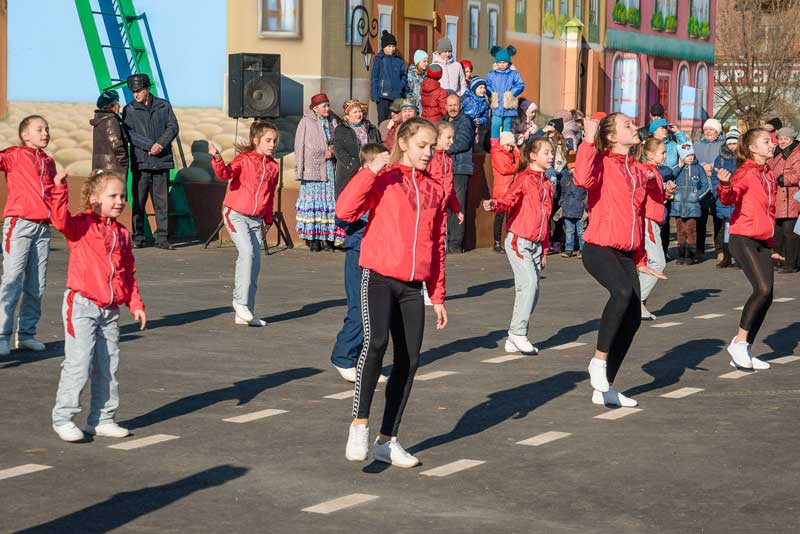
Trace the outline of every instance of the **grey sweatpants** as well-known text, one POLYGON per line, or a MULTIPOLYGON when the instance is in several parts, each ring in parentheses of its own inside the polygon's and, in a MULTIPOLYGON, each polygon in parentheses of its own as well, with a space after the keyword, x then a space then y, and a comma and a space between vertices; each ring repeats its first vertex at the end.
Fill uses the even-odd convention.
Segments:
POLYGON ((65 329, 65 356, 62 367, 55 405, 52 416, 54 426, 60 426, 71 421, 73 417, 81 411, 80 395, 91 374, 91 401, 87 424, 92 426, 112 422, 119 403, 118 383, 115 377, 119 362, 119 309, 116 305, 102 308, 74 291, 67 289, 64 296, 62 313, 65 329))
POLYGON ((509 330, 509 334, 527 336, 529 319, 534 310, 538 300, 542 250, 542 245, 537 242, 533 242, 508 232, 505 241, 506 254, 514 274, 515 290, 515 298, 513 312, 509 330))
POLYGON ((237 249, 238 253, 235 270, 235 277, 233 297, 235 303, 247 306, 249 310, 254 311, 255 298, 260 267, 260 253, 262 240, 261 228, 263 222, 262 218, 247 216, 229 208, 223 206, 223 218, 229 234, 237 249))
MULTIPOLYGON (((645 218, 645 249, 648 260, 648 266, 659 273, 663 273, 666 266, 666 260, 661 239, 661 226, 654 221, 645 218)), ((651 275, 639 272, 639 277, 641 292, 641 298, 642 302, 646 301, 659 279, 651 275)))
POLYGON ((45 290, 47 267, 50 247, 51 233, 49 225, 14 217, 6 217, 3 227, 3 272, 0 287, 0 337, 8 341, 13 330, 14 312, 21 295, 22 296, 17 326, 18 338, 22 340, 34 338, 36 331, 36 327, 41 315, 41 301, 45 290))

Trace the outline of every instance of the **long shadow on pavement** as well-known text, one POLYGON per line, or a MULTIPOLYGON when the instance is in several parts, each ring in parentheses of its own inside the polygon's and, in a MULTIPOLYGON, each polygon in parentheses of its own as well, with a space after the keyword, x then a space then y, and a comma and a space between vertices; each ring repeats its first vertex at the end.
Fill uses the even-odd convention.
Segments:
POLYGON ((688 312, 694 304, 700 303, 709 298, 714 297, 722 290, 713 288, 697 289, 682 293, 681 296, 674 299, 666 303, 658 311, 651 312, 658 317, 688 312))
POLYGON ((173 401, 150 412, 120 423, 124 428, 135 429, 145 427, 207 408, 218 403, 231 400, 238 400, 238 406, 244 405, 266 390, 278 387, 291 381, 302 379, 321 373, 320 369, 304 367, 285 370, 237 382, 231 386, 215 390, 192 395, 173 401))
POLYGON ((533 342, 541 349, 546 349, 555 346, 575 341, 583 335, 596 331, 599 328, 600 319, 592 319, 579 324, 567 326, 562 328, 555 334, 540 342, 533 342))
MULTIPOLYGON (((233 308, 229 306, 218 307, 200 310, 196 310, 166 315, 160 318, 147 322, 147 329, 150 330, 161 328, 179 326, 215 317, 227 313, 233 313, 233 308)), ((121 335, 139 333, 139 323, 132 323, 121 326, 120 330, 121 335)))
POLYGON ((0 357, 0 369, 5 369, 17 367, 28 364, 64 356, 64 341, 46 342, 46 350, 38 353, 29 351, 15 350, 9 356, 0 357))
POLYGON ((485 295, 490 292, 497 289, 505 289, 514 287, 514 283, 513 279, 506 279, 504 280, 498 280, 481 284, 474 285, 467 288, 466 292, 458 295, 447 296, 447 301, 484 296, 485 295))
POLYGON ((587 372, 565 371, 548 378, 490 394, 487 400, 467 411, 450 432, 429 438, 409 449, 410 452, 415 453, 481 433, 509 419, 520 419, 526 417, 529 413, 576 388, 577 384, 590 378, 587 372))
POLYGON ((764 343, 772 349, 771 353, 760 355, 759 358, 773 359, 785 356, 793 355, 800 339, 800 322, 795 322, 770 334, 764 338, 764 343))
POLYGON ((247 468, 228 465, 220 465, 167 484, 118 493, 106 500, 51 521, 20 531, 19 534, 57 534, 69 532, 94 533, 103 533, 115 530, 141 517, 165 507, 198 491, 221 485, 243 476, 248 472, 247 468))
POLYGON ((726 344, 722 339, 706 339, 692 340, 681 344, 674 347, 660 357, 643 365, 641 369, 654 378, 651 382, 634 387, 624 392, 625 395, 633 396, 667 387, 678 383, 687 369, 708 371, 699 365, 707 358, 719 354, 726 344))
POLYGON ((496 349, 499 341, 507 336, 507 330, 496 330, 487 334, 456 340, 428 350, 420 355, 419 367, 427 365, 444 358, 457 354, 469 352, 478 349, 496 349))
POLYGON ((291 311, 265 318, 268 323, 276 323, 309 316, 318 313, 327 309, 342 306, 346 306, 346 299, 330 299, 322 301, 307 304, 298 310, 291 311))

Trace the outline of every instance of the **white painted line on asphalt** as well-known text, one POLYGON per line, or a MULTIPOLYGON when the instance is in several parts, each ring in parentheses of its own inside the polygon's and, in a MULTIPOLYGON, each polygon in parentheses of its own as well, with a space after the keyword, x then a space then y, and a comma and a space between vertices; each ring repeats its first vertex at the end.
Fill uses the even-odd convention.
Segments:
POLYGON ((436 372, 431 372, 423 375, 419 375, 415 377, 415 381, 424 381, 431 380, 451 375, 456 374, 456 372, 450 371, 434 371, 436 372))
POLYGON ((178 436, 163 434, 157 434, 152 436, 124 442, 109 446, 108 448, 120 450, 130 450, 144 447, 180 438, 178 436))
POLYGON ((696 319, 713 319, 726 316, 724 314, 710 313, 712 314, 708 314, 694 317, 696 319))
POLYGON ((554 431, 549 431, 516 443, 521 445, 536 446, 540 446, 569 436, 572 434, 570 433, 554 431))
POLYGON ((666 328, 676 326, 684 324, 680 322, 664 322, 666 323, 662 323, 651 325, 652 328, 666 328))
POLYGON ((768 364, 769 363, 785 364, 800 360, 800 356, 797 356, 792 355, 788 356, 782 357, 776 359, 768 360, 768 364))
POLYGON ((0 480, 2 480, 32 473, 53 468, 51 466, 36 464, 25 464, 16 467, 0 470, 0 480))
POLYGON ((461 459, 430 470, 419 473, 422 475, 436 477, 443 477, 480 465, 485 463, 484 461, 465 459, 461 459))
POLYGON ((703 391, 703 388, 684 387, 662 395, 660 396, 664 398, 678 399, 683 398, 696 393, 703 391))
POLYGON ((643 410, 639 408, 626 407, 621 408, 617 408, 596 416, 593 418, 608 420, 613 420, 618 419, 627 416, 643 410))
POLYGON ((744 308, 744 306, 738 306, 740 307, 732 308, 737 311, 742 311, 744 308))
POLYGON ((260 411, 249 413, 234 417, 223 419, 224 422, 240 423, 244 423, 288 412, 286 410, 274 409, 266 409, 260 411))
POLYGON ((526 358, 527 356, 519 354, 509 354, 511 355, 506 355, 488 359, 481 362, 486 363, 498 364, 519 359, 526 358))
POLYGON ((547 350, 566 350, 583 346, 584 346, 588 343, 580 342, 570 342, 564 344, 553 347, 551 347, 547 350))
POLYGON ((355 392, 354 388, 350 390, 339 393, 326 396, 323 398, 340 400, 354 397, 355 392))
POLYGON ((736 371, 730 372, 719 376, 718 378, 727 379, 738 379, 755 373, 752 371, 744 371, 738 370, 736 371))
POLYGON ((781 303, 795 300, 795 298, 789 297, 780 297, 782 298, 777 298, 773 299, 773 302, 781 303))
POLYGON ((302 511, 306 512, 322 514, 329 514, 334 512, 378 499, 379 497, 375 495, 355 493, 302 509, 302 511))

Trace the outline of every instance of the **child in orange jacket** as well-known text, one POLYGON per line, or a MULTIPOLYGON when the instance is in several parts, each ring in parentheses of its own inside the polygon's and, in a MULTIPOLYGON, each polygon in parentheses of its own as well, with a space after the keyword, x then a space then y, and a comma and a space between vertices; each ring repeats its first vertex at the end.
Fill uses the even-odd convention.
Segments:
MULTIPOLYGON (((519 165, 520 154, 515 142, 514 135, 510 132, 501 132, 499 139, 491 139, 491 157, 493 176, 492 198, 503 198, 511 185, 519 165)), ((507 212, 496 212, 494 222, 494 251, 501 254, 505 252, 501 239, 503 222, 507 212)))

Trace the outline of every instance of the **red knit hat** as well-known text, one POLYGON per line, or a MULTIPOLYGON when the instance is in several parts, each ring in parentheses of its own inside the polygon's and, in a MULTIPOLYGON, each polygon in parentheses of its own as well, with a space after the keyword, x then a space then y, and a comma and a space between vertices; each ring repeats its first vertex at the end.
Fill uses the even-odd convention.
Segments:
POLYGON ((465 70, 468 68, 472 71, 474 71, 474 67, 473 63, 469 60, 468 59, 464 59, 459 62, 463 69, 465 70))
POLYGON ((598 120, 603 120, 608 115, 607 113, 600 111, 602 112, 595 112, 595 113, 591 115, 591 119, 598 120))
POLYGON ((442 79, 443 71, 441 66, 437 64, 431 64, 427 69, 426 75, 430 78, 437 80, 442 79))
POLYGON ((320 93, 312 96, 309 107, 313 110, 313 108, 321 104, 330 102, 328 96, 324 93, 320 93))

